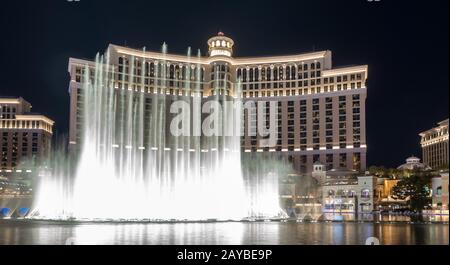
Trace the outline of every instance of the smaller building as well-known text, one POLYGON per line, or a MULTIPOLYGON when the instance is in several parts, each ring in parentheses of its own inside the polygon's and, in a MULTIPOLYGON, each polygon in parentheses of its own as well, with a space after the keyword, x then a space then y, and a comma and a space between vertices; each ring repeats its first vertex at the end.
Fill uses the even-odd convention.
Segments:
POLYGON ((0 97, 0 176, 21 175, 28 174, 34 165, 47 157, 50 151, 51 145, 53 121, 46 116, 31 112, 32 105, 21 97, 12 98, 0 97))
POLYGON ((412 156, 408 158, 407 158, 405 163, 397 167, 397 169, 404 170, 430 170, 431 168, 425 164, 420 162, 420 158, 414 157, 416 156, 412 156))
POLYGON ((343 170, 333 170, 326 172, 322 171, 323 167, 318 167, 318 164, 314 168, 313 176, 318 176, 322 179, 321 183, 322 193, 322 213, 345 213, 362 214, 371 213, 374 209, 374 198, 376 182, 376 178, 374 176, 366 175, 360 175, 356 172, 343 170))
POLYGON ((448 168, 449 164, 449 134, 448 127, 449 119, 445 120, 440 122, 439 121, 438 126, 426 131, 420 133, 421 139, 420 143, 422 148, 423 155, 423 159, 424 163, 434 169, 448 168))
POLYGON ((432 205, 433 209, 440 210, 448 210, 449 194, 449 173, 447 172, 445 173, 441 173, 438 177, 434 177, 432 180, 432 205))

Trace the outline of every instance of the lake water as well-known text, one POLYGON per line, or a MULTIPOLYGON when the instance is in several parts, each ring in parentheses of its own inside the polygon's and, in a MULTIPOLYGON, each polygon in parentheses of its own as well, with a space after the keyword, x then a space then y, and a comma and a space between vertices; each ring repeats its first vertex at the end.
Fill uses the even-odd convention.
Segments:
POLYGON ((66 223, 46 221, 30 221, 0 220, 0 244, 134 244, 180 244, 208 244, 247 244, 251 245, 266 244, 288 244, 327 245, 331 244, 340 245, 358 245, 366 243, 367 238, 372 237, 379 239, 380 244, 391 245, 410 245, 414 244, 449 245, 449 224, 417 224, 390 222, 375 223, 369 222, 362 223, 354 222, 330 222, 308 223, 284 222, 235 222, 189 223, 66 223))

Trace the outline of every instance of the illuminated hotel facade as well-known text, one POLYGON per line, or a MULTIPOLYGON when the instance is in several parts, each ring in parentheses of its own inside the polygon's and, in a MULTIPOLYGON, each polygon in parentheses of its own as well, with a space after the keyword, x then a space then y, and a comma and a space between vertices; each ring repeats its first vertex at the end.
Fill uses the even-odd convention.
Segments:
POLYGON ((0 155, 0 169, 2 173, 7 173, 22 172, 22 170, 31 170, 27 167, 22 169, 21 163, 28 161, 40 162, 38 161, 45 158, 49 155, 51 146, 52 130, 54 121, 43 115, 37 114, 31 112, 31 104, 19 96, 18 98, 0 98, 0 146, 1 150, 0 155))
POLYGON ((422 148, 423 158, 423 162, 427 165, 434 169, 438 169, 446 166, 448 169, 449 161, 449 133, 448 129, 449 119, 439 122, 437 126, 424 132, 420 133, 421 139, 420 143, 422 148))
MULTIPOLYGON (((293 164, 295 170, 300 173, 311 173, 314 162, 319 161, 329 169, 345 168, 350 170, 363 171, 366 167, 366 137, 365 104, 367 93, 366 84, 368 69, 366 65, 337 68, 332 67, 332 51, 324 51, 284 56, 241 58, 233 57, 233 40, 220 33, 208 40, 208 56, 196 56, 178 55, 134 49, 110 44, 108 48, 110 61, 115 70, 113 77, 117 89, 126 89, 145 94, 147 98, 154 94, 160 94, 166 97, 200 97, 204 100, 220 95, 226 97, 240 97, 245 101, 264 102, 275 101, 277 106, 276 129, 276 144, 272 146, 261 146, 260 141, 263 137, 248 134, 248 128, 257 126, 256 115, 244 115, 243 123, 245 130, 245 135, 241 137, 241 147, 243 153, 269 153, 284 157, 293 164), (163 76, 157 73, 156 68, 165 68, 163 76), (165 80, 166 87, 160 87, 161 80, 165 80)), ((86 65, 92 69, 94 65, 93 61, 70 58, 68 70, 71 77, 69 90, 70 96, 70 148, 78 151, 82 138, 82 112, 83 106, 82 79, 86 65)))

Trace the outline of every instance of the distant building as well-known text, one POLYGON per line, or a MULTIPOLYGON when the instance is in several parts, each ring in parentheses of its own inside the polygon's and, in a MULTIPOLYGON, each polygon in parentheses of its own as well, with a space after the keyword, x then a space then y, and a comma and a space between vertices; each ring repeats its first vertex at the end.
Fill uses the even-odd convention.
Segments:
POLYGON ((45 116, 31 112, 32 105, 21 97, 13 98, 6 98, 4 97, 0 99, 0 146, 1 150, 0 155, 0 176, 5 176, 17 173, 25 173, 30 172, 29 168, 23 168, 21 164, 26 161, 34 162, 38 162, 48 156, 51 147, 52 129, 54 121, 45 116))
POLYGON ((449 118, 443 121, 438 123, 438 126, 431 129, 423 132, 419 134, 421 137, 421 144, 423 155, 423 160, 425 164, 435 169, 443 167, 448 167, 449 163, 449 133, 448 128, 449 118))
POLYGON ((440 176, 436 177, 432 179, 432 203, 433 209, 446 210, 448 210, 449 194, 449 173, 447 172, 445 173, 441 173, 440 176))
POLYGON ((425 164, 420 162, 420 158, 419 158, 412 156, 408 158, 407 158, 405 163, 397 167, 397 169, 406 170, 427 170, 432 169, 425 164))
POLYGON ((360 175, 356 172, 343 170, 333 170, 326 172, 323 171, 323 167, 321 167, 317 164, 315 164, 313 175, 318 176, 322 179, 321 185, 322 193, 322 213, 353 213, 357 214, 372 213, 374 206, 374 197, 375 193, 376 179, 374 176, 360 175))

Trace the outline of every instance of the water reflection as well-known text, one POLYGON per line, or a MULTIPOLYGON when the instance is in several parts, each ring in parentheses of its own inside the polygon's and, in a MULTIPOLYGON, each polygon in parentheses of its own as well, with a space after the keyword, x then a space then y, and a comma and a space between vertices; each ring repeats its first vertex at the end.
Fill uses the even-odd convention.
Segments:
POLYGON ((263 222, 243 223, 239 222, 221 223, 189 223, 167 224, 117 224, 109 223, 97 224, 93 223, 77 224, 67 224, 47 222, 23 222, 0 220, 0 244, 139 244, 191 244, 282 244, 335 245, 356 245, 365 244, 367 238, 372 237, 378 238, 381 244, 391 245, 412 244, 443 244, 448 245, 449 228, 447 224, 416 224, 383 222, 379 223, 340 222, 305 223, 287 222, 263 222))

